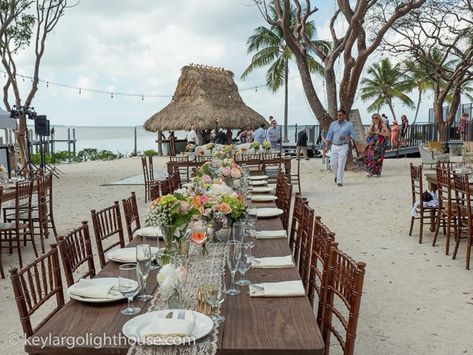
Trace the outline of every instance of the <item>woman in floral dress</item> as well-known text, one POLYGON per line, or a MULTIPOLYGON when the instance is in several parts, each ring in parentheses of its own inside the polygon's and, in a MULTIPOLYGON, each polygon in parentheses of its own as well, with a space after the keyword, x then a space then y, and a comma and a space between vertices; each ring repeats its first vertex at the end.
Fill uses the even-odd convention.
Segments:
POLYGON ((368 174, 368 177, 375 176, 380 177, 381 174, 387 140, 390 135, 390 132, 378 113, 372 115, 372 123, 368 131, 368 134, 371 138, 369 143, 363 154, 363 166, 368 174))

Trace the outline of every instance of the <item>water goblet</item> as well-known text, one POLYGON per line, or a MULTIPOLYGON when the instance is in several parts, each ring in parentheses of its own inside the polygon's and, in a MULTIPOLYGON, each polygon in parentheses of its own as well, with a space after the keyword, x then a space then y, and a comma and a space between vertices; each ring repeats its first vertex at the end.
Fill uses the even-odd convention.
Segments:
POLYGON ((119 292, 128 299, 128 306, 120 312, 124 315, 133 315, 139 313, 142 309, 133 306, 133 298, 141 291, 141 286, 139 276, 137 270, 137 266, 134 264, 124 264, 119 267, 118 288, 119 292))
POLYGON ((204 288, 204 297, 206 301, 212 308, 212 312, 211 319, 216 323, 220 323, 225 320, 224 316, 218 314, 218 306, 224 301, 226 292, 225 294, 226 289, 224 275, 212 275, 210 276, 213 281, 209 282, 204 288))
POLYGON ((160 268, 159 259, 159 249, 160 245, 159 238, 158 236, 145 235, 147 236, 142 236, 143 240, 143 244, 147 244, 150 245, 151 257, 151 261, 150 270, 156 270, 160 268))
POLYGON ((241 245, 241 254, 238 266, 238 271, 239 271, 241 275, 241 279, 236 282, 239 286, 247 286, 251 284, 251 280, 245 279, 246 272, 251 268, 251 262, 252 258, 251 251, 251 247, 250 243, 244 243, 242 244, 241 245))
POLYGON ((226 294, 234 296, 237 295, 241 292, 235 288, 235 275, 239 265, 239 261, 241 256, 241 242, 234 240, 228 240, 228 244, 227 265, 231 273, 231 287, 226 290, 226 294))
POLYGON ((137 245, 136 250, 136 257, 137 263, 136 263, 138 274, 140 278, 142 294, 137 297, 138 300, 143 301, 148 301, 154 297, 146 292, 147 279, 149 275, 151 264, 151 248, 149 244, 140 244, 142 245, 137 245))
POLYGON ((234 222, 232 228, 232 236, 233 240, 241 242, 243 241, 245 237, 244 228, 244 223, 242 222, 234 222))

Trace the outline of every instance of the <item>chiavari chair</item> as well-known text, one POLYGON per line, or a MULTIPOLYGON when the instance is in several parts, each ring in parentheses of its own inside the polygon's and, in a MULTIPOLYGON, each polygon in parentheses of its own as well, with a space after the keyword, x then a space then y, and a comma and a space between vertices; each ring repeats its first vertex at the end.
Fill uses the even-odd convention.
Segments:
POLYGON ((293 186, 297 186, 299 194, 300 192, 301 194, 301 189, 300 170, 300 163, 301 161, 300 156, 296 159, 297 161, 297 169, 295 174, 290 174, 291 183, 293 186))
MULTIPOLYGON (((291 225, 289 235, 289 246, 293 254, 294 259, 296 258, 295 251, 296 247, 295 247, 299 240, 298 231, 299 231, 299 227, 302 221, 302 217, 303 207, 307 202, 306 198, 301 196, 301 194, 297 193, 295 195, 292 217, 291 225)), ((296 249, 299 250, 299 247, 296 249)))
POLYGON ((451 231, 456 228, 456 206, 454 202, 454 196, 452 196, 452 177, 450 165, 445 163, 437 162, 436 171, 437 192, 439 204, 435 224, 435 233, 432 245, 435 246, 436 244, 441 224, 443 225, 443 231, 446 236, 446 241, 445 252, 447 256, 449 253, 450 239, 451 231))
POLYGON ((300 231, 300 254, 298 262, 299 271, 306 293, 308 293, 309 285, 309 280, 311 257, 311 251, 313 235, 314 211, 308 203, 303 205, 302 220, 300 231))
POLYGON ((315 296, 317 293, 318 303, 316 317, 319 327, 322 331, 324 319, 323 316, 325 304, 325 291, 327 286, 328 268, 328 264, 331 246, 337 248, 337 243, 335 243, 335 233, 331 232, 321 221, 321 217, 316 215, 314 223, 314 229, 311 253, 311 257, 309 277, 309 284, 308 297, 313 308, 315 305, 315 296))
POLYGON ((242 153, 240 158, 241 162, 241 164, 245 164, 249 167, 250 173, 254 175, 258 175, 263 173, 261 155, 258 153, 242 153))
POLYGON ((179 174, 177 173, 173 173, 169 178, 169 186, 170 184, 171 193, 174 193, 180 186, 180 181, 179 174))
POLYGON ((81 226, 63 236, 58 236, 58 246, 61 254, 63 267, 67 285, 68 287, 74 284, 74 273, 83 264, 87 263, 87 272, 80 276, 80 278, 91 278, 95 277, 96 273, 93 257, 90 237, 88 225, 88 221, 83 221, 81 226))
POLYGON ((263 173, 267 175, 268 177, 268 182, 274 182, 276 181, 278 172, 281 170, 282 164, 281 156, 281 152, 275 153, 271 153, 267 152, 269 153, 262 153, 261 155, 262 161, 262 165, 263 173))
POLYGON ((282 192, 281 196, 278 196, 278 200, 281 200, 279 209, 280 208, 283 212, 281 216, 282 226, 283 224, 283 229, 288 230, 288 228, 290 212, 292 196, 292 185, 286 180, 288 179, 284 179, 283 182, 282 192))
POLYGON ((38 257, 32 219, 32 206, 33 180, 25 180, 27 181, 16 182, 14 204, 12 213, 8 214, 4 208, 4 223, 0 223, 0 233, 2 237, 2 242, 7 241, 9 245, 9 252, 12 253, 13 246, 13 242, 15 242, 19 260, 20 267, 23 266, 21 250, 21 236, 26 247, 27 241, 31 241, 36 258, 38 257))
POLYGON ((414 166, 411 162, 410 167, 411 193, 412 195, 412 205, 417 204, 416 211, 416 216, 412 216, 410 226, 409 236, 411 237, 415 219, 420 221, 419 234, 419 243, 422 243, 423 231, 424 224, 434 226, 436 214, 438 207, 426 207, 424 206, 422 166, 414 166))
POLYGON ((133 240, 133 235, 135 231, 141 228, 141 226, 139 214, 135 192, 131 192, 131 196, 125 199, 122 199, 122 204, 124 212, 125 223, 127 231, 129 241, 133 240))
POLYGON ((64 297, 59 262, 57 246, 53 244, 50 251, 41 256, 24 268, 20 269, 14 268, 10 271, 10 275, 17 306, 23 331, 28 338, 38 329, 42 326, 56 313, 64 306, 64 297), (52 312, 48 315, 34 328, 31 323, 31 317, 36 311, 52 297, 56 297, 56 306, 52 312))
POLYGON ((174 166, 173 170, 178 172, 180 176, 181 179, 183 174, 185 177, 185 182, 188 182, 190 179, 190 165, 189 156, 185 155, 187 156, 170 156, 170 162, 173 163, 179 164, 180 165, 174 166))
POLYGON ((93 210, 91 212, 92 221, 93 225, 95 238, 101 267, 102 268, 106 265, 105 252, 117 246, 121 248, 125 248, 124 236, 121 218, 119 205, 118 201, 115 201, 113 206, 108 207, 99 211, 93 210), (105 248, 103 244, 105 240, 113 237, 114 241, 105 248))
POLYGON ((331 343, 330 339, 332 333, 341 347, 344 355, 353 355, 354 353, 357 326, 359 315, 366 263, 362 262, 356 262, 346 254, 336 248, 333 244, 330 250, 328 272, 328 277, 325 298, 325 303, 323 335, 325 346, 325 354, 329 354, 331 343), (342 327, 344 331, 344 337, 339 331, 342 327), (333 321, 338 319, 339 324, 335 325, 333 321), (343 316, 345 312, 349 313, 347 317, 343 316))
POLYGON ((471 209, 473 204, 471 200, 470 186, 469 181, 469 176, 465 174, 458 174, 454 173, 453 175, 458 223, 458 231, 455 236, 455 246, 453 254, 453 259, 456 258, 458 251, 462 234, 466 234, 467 241, 466 260, 466 269, 469 270, 470 266, 471 251, 473 239, 473 213, 471 209))
POLYGON ((142 164, 143 172, 145 187, 145 204, 150 198, 150 194, 151 186, 153 185, 154 181, 153 159, 153 157, 151 156, 141 156, 141 160, 142 164))
POLYGON ((209 155, 195 155, 195 159, 196 163, 203 164, 211 160, 211 156, 209 155))

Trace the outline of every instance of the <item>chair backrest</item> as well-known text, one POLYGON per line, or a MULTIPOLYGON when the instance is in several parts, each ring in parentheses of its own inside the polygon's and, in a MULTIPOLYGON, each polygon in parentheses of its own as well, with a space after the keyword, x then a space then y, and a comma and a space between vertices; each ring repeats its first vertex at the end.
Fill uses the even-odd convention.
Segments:
POLYGON ((66 234, 58 237, 58 246, 61 253, 63 267, 67 285, 68 287, 75 283, 73 274, 83 264, 87 263, 87 272, 83 274, 80 278, 90 277, 91 278, 95 277, 96 273, 93 257, 90 237, 88 223, 87 221, 83 221, 81 226, 66 234))
POLYGON ((113 206, 108 207, 99 211, 93 210, 91 211, 91 215, 100 263, 102 268, 106 265, 105 252, 117 246, 123 248, 125 247, 124 236, 121 218, 119 205, 118 201, 115 201, 113 206), (114 236, 118 236, 118 240, 113 242, 108 247, 104 248, 103 241, 114 236))
POLYGON ((184 163, 188 163, 189 161, 189 156, 185 155, 186 156, 170 156, 169 158, 171 162, 184 163))
POLYGON ((314 215, 314 211, 308 203, 303 205, 302 221, 301 226, 300 232, 301 248, 299 260, 299 272, 305 289, 308 294, 309 284, 310 267, 311 259, 311 252, 313 235, 314 215))
POLYGON ((446 210, 449 214, 451 207, 452 191, 451 187, 452 183, 450 165, 441 163, 442 162, 437 162, 436 171, 437 192, 438 198, 438 204, 439 210, 446 210))
POLYGON ((171 191, 171 193, 174 193, 180 186, 180 178, 179 173, 174 172, 174 173, 169 176, 169 184, 171 191))
POLYGON ((141 158, 142 165, 145 184, 150 182, 150 181, 154 180, 153 161, 153 157, 151 156, 146 157, 148 156, 143 155, 141 158))
POLYGON ((278 194, 278 200, 280 199, 281 200, 279 208, 283 210, 281 217, 282 224, 284 229, 288 231, 288 228, 290 212, 292 196, 292 185, 286 180, 288 179, 284 179, 283 184, 282 193, 280 197, 278 194))
POLYGON ((423 209, 423 183, 422 170, 422 166, 414 166, 411 162, 410 167, 411 192, 412 194, 412 204, 413 204, 417 201, 419 201, 419 207, 422 211, 423 209))
POLYGON ((459 221, 465 221, 465 223, 461 222, 458 222, 459 229, 464 229, 465 224, 469 232, 468 235, 473 232, 472 213, 471 209, 472 205, 471 199, 470 186, 469 182, 468 175, 464 174, 459 174, 453 173, 453 184, 455 192, 455 199, 457 212, 457 216, 459 221))
POLYGON ((26 213, 31 218, 31 213, 33 189, 34 180, 25 180, 27 181, 16 182, 15 199, 15 222, 18 227, 20 220, 20 216, 26 213))
MULTIPOLYGON (((303 205, 308 202, 306 198, 302 197, 300 193, 296 193, 295 195, 293 211, 292 215, 292 219, 289 236, 289 245, 292 252, 294 253, 295 245, 298 238, 298 229, 300 224, 302 220, 303 205)), ((296 256, 293 254, 294 258, 296 256)))
POLYGON ((211 160, 211 156, 209 155, 196 155, 195 157, 195 161, 198 163, 203 163, 207 162, 211 160))
POLYGON ((330 250, 326 296, 323 333, 324 342, 326 347, 325 355, 329 353, 330 341, 331 334, 334 334, 343 351, 343 355, 350 355, 354 354, 357 326, 366 264, 363 262, 356 262, 346 254, 332 246, 330 250), (332 321, 337 318, 340 324, 334 325, 332 321), (345 332, 345 338, 339 331, 342 327, 345 332), (348 312, 348 316, 344 318, 344 311, 348 312), (340 310, 341 306, 345 310, 340 310))
POLYGON ((335 233, 331 232, 322 222, 320 216, 315 216, 314 229, 311 253, 311 258, 309 278, 309 286, 308 295, 310 303, 314 307, 316 293, 318 297, 318 303, 316 319, 320 329, 323 329, 323 317, 325 301, 325 290, 327 286, 328 270, 328 264, 331 246, 337 247, 337 243, 335 243, 335 233))
POLYGON ((137 204, 135 192, 131 192, 131 196, 125 199, 122 199, 122 204, 124 212, 125 222, 129 241, 133 240, 133 233, 137 230, 141 228, 141 226, 137 204))
POLYGON ((44 254, 28 265, 20 270, 13 268, 10 272, 12 285, 23 330, 27 337, 29 337, 57 312, 64 304, 64 297, 59 262, 57 246, 53 244, 50 251, 44 254), (34 313, 54 295, 56 298, 56 306, 52 312, 47 315, 34 329, 31 323, 30 317, 34 313))

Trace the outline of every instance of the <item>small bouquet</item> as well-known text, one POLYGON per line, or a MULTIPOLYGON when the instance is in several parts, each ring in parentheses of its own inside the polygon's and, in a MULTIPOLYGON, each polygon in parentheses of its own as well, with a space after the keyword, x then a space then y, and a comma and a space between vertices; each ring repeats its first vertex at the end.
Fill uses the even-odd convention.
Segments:
POLYGON ((191 222, 192 217, 198 213, 191 205, 189 200, 182 195, 177 193, 174 194, 169 194, 161 197, 153 201, 150 206, 150 209, 146 217, 146 224, 153 226, 159 226, 172 225, 176 227, 180 227, 191 222))
POLYGON ((262 145, 263 149, 268 150, 270 150, 272 146, 270 142, 266 140, 267 141, 264 141, 262 145))
POLYGON ((196 146, 194 145, 196 144, 188 143, 185 148, 185 152, 193 152, 196 146))
POLYGON ((236 150, 235 146, 231 145, 221 145, 217 147, 213 153, 213 157, 219 159, 231 159, 235 158, 236 150))
POLYGON ((250 148, 255 149, 253 150, 257 151, 260 149, 260 145, 259 142, 255 141, 253 141, 250 146, 250 148))
POLYGON ((235 222, 245 217, 246 213, 246 207, 243 201, 241 196, 237 195, 227 195, 222 197, 222 203, 224 203, 228 205, 231 210, 231 212, 226 216, 233 222, 235 222))

